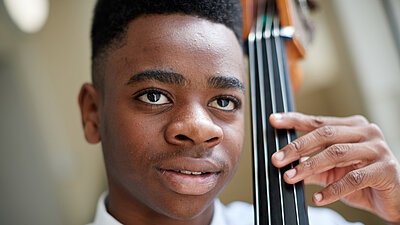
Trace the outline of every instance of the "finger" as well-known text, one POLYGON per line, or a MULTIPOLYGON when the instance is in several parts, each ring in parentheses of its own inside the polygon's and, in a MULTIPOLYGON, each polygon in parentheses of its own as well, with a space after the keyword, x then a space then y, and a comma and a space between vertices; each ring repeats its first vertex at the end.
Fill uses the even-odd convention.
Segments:
MULTIPOLYGON (((327 180, 324 178, 327 177, 327 172, 322 172, 324 173, 319 173, 319 174, 307 177, 303 180, 304 182, 304 184, 313 184, 322 186, 326 186, 326 183, 323 181, 327 180)), ((303 162, 307 161, 310 157, 304 157, 300 158, 300 163, 303 162)))
POLYGON ((321 186, 325 186, 329 184, 328 182, 327 184, 327 177, 329 177, 328 171, 325 171, 325 172, 307 177, 304 180, 304 184, 313 184, 321 186))
POLYGON ((284 166, 302 157, 310 155, 327 147, 337 143, 356 143, 367 139, 365 136, 369 134, 363 131, 368 128, 364 127, 334 126, 324 126, 313 131, 295 140, 280 150, 273 154, 272 159, 272 163, 279 168, 284 166))
POLYGON ((367 187, 375 186, 377 183, 381 183, 383 179, 382 172, 383 168, 381 164, 375 163, 357 170, 354 170, 348 173, 341 179, 337 181, 332 183, 320 191, 313 195, 313 199, 314 203, 318 206, 329 204, 342 198, 349 194, 367 187))
POLYGON ((305 184, 316 184, 324 187, 340 179, 348 173, 354 170, 354 168, 350 167, 345 167, 341 168, 337 168, 330 170, 314 175, 305 178, 304 181, 305 184))
POLYGON ((303 162, 309 159, 310 157, 309 156, 305 156, 305 157, 300 158, 300 162, 303 162))
POLYGON ((327 177, 329 177, 328 171, 325 171, 325 172, 307 177, 304 180, 304 184, 313 184, 321 186, 325 186, 324 187, 329 184, 327 181, 327 177))
MULTIPOLYGON (((329 147, 323 151, 310 158, 296 166, 296 167, 285 172, 284 177, 285 181, 290 184, 298 182, 307 178, 324 172, 338 167, 345 167, 352 166, 352 169, 358 169, 378 160, 380 156, 377 151, 374 150, 370 143, 359 143, 355 144, 336 144, 329 147)), ((333 176, 329 176, 331 177, 326 177, 325 183, 330 183, 337 180, 333 176), (330 179, 334 179, 336 180, 328 180, 330 179)))
POLYGON ((360 115, 353 116, 347 117, 332 117, 318 116, 306 115, 301 113, 295 112, 289 112, 287 113, 281 113, 271 114, 270 121, 271 125, 278 129, 293 129, 304 132, 309 132, 316 129, 320 127, 333 125, 348 126, 357 126, 366 125, 369 123, 366 118, 360 115))

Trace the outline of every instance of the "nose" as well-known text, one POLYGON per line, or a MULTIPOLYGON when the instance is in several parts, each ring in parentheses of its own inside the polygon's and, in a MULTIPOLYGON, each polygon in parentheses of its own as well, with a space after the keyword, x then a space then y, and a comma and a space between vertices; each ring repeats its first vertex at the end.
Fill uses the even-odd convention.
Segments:
POLYGON ((222 141, 223 137, 223 131, 221 127, 214 123, 210 116, 205 109, 200 106, 191 106, 190 108, 186 107, 179 112, 175 115, 173 120, 167 125, 165 132, 165 137, 168 143, 175 145, 186 145, 190 144, 197 145, 203 144, 203 147, 209 148, 213 147, 217 145, 222 141))

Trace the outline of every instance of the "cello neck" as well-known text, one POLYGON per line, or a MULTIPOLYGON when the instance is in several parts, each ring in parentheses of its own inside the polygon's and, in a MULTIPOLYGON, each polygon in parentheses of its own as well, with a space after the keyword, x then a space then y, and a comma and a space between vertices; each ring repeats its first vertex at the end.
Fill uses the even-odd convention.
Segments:
POLYGON ((286 112, 293 111, 293 105, 290 81, 287 65, 286 49, 285 48, 286 38, 282 37, 282 31, 280 25, 275 2, 269 1, 258 4, 256 23, 252 27, 248 40, 249 67, 250 71, 251 104, 253 148, 253 177, 255 220, 255 225, 308 225, 308 217, 304 197, 303 184, 299 183, 292 185, 285 183, 282 176, 285 171, 295 166, 298 162, 293 163, 283 168, 279 169, 273 166, 271 162, 271 155, 288 144, 296 138, 294 130, 278 130, 273 128, 269 122, 268 118, 273 113, 286 112))

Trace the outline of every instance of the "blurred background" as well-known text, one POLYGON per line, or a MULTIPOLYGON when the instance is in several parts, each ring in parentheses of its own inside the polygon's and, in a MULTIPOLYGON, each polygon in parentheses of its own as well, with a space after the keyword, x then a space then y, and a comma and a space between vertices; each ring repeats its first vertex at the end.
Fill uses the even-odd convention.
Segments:
MULTIPOLYGON (((85 224, 93 220, 98 196, 107 189, 104 166, 100 146, 87 144, 83 134, 77 101, 77 96, 82 82, 90 82, 90 47, 89 34, 93 8, 95 0, 26 0, 22 8, 11 4, 21 0, 0 0, 0 172, 0 224, 36 225, 58 224, 62 225, 85 224), (18 17, 18 9, 22 10, 23 18, 18 17)), ((311 114, 341 116, 361 114, 381 127, 390 146, 396 157, 400 158, 400 81, 400 0, 318 0, 318 10, 311 15, 316 30, 314 42, 307 52, 307 59, 301 64, 305 77, 303 87, 296 95, 296 106, 298 111, 311 114)), ((237 200, 251 202, 251 158, 249 137, 247 136, 242 160, 236 176, 221 195, 221 200, 225 203, 237 200)), ((339 202, 327 206, 338 211, 349 221, 361 221, 368 225, 386 224, 381 219, 361 210, 354 210, 339 202)), ((311 194, 321 188, 316 186, 307 186, 307 200, 311 204, 311 194)), ((247 134, 251 133, 247 121, 247 134)))

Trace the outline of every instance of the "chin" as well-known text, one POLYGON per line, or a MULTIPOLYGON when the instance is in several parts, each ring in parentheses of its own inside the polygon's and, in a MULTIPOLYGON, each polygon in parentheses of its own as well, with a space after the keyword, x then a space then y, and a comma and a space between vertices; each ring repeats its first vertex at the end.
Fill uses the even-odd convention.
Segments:
POLYGON ((163 210, 158 213, 161 213, 172 219, 177 220, 183 221, 194 220, 203 216, 207 217, 208 213, 212 217, 214 206, 214 202, 215 198, 205 201, 202 199, 195 199, 200 196, 190 196, 190 198, 185 197, 176 201, 169 205, 167 210, 163 210))

